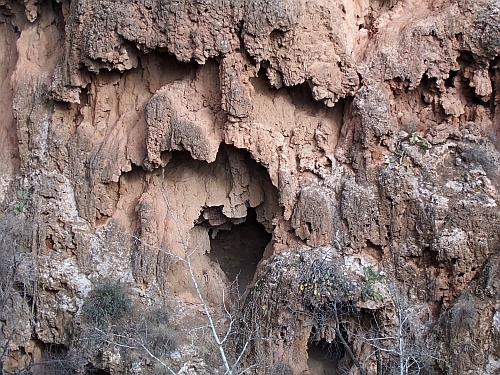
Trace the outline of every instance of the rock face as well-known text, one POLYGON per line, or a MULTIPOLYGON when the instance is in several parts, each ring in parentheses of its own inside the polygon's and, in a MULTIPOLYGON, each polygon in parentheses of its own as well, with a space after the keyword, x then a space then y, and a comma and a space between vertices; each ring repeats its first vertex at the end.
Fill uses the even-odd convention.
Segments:
POLYGON ((104 374, 221 374, 225 373, 288 374, 497 374, 500 370, 500 143, 500 3, 496 0, 266 0, 142 1, 68 0, 0 1, 0 158, 0 331, 2 368, 52 374, 99 371, 104 374))

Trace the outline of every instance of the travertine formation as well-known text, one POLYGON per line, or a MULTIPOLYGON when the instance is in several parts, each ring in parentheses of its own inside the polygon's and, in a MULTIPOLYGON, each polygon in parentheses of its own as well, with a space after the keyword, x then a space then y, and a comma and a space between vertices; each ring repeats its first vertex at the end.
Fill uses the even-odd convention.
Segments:
POLYGON ((261 374, 373 374, 388 373, 495 374, 500 370, 500 209, 500 3, 496 0, 128 0, 0 0, 0 257, 5 260, 0 269, 0 360, 8 371, 23 368, 61 374, 41 363, 52 355, 63 356, 64 372, 100 370, 110 374, 164 373, 166 364, 177 374, 224 374, 213 331, 207 330, 207 311, 212 312, 214 331, 232 330, 223 346, 235 369, 261 374), (105 327, 88 320, 88 306, 96 287, 109 279, 127 289, 129 313, 105 327), (321 345, 337 353, 327 365, 314 355, 321 345), (261 230, 269 235, 270 243, 251 239, 261 230), (232 230, 239 236, 219 235, 232 230), (239 267, 241 279, 233 280, 239 267))

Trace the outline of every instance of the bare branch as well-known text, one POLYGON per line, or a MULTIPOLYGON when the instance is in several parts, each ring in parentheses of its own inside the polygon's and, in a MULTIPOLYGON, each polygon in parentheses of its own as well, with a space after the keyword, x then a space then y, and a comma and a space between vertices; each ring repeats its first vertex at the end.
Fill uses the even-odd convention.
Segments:
POLYGON ((161 183, 159 184, 160 190, 170 216, 174 222, 185 254, 184 260, 188 267, 188 270, 197 295, 202 305, 205 314, 209 323, 209 327, 211 331, 219 351, 221 359, 227 374, 232 375, 232 369, 228 361, 223 345, 223 343, 219 337, 213 319, 206 302, 202 294, 198 283, 194 274, 190 256, 193 254, 189 252, 188 247, 181 230, 178 220, 174 215, 161 183))
POLYGON ((132 235, 132 237, 134 240, 139 242, 145 246, 161 252, 176 259, 180 261, 185 262, 185 259, 180 257, 177 255, 160 247, 149 244, 141 240, 138 236, 134 235, 132 235))
POLYGON ((352 351, 350 347, 342 335, 339 328, 340 326, 340 322, 338 316, 336 307, 335 307, 333 312, 333 316, 335 321, 334 331, 335 330, 337 336, 343 345, 345 349, 351 358, 361 375, 367 375, 366 371, 363 368, 352 351))

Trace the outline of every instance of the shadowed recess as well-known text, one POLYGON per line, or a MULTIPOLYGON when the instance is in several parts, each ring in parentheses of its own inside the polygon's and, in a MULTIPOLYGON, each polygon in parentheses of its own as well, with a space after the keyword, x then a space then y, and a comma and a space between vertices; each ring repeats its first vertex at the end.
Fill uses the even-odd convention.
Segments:
POLYGON ((344 356, 345 350, 340 341, 341 340, 336 339, 329 343, 325 338, 318 339, 317 337, 316 330, 313 328, 308 344, 308 350, 307 348, 309 373, 312 375, 335 375, 339 373, 339 362, 344 356))
POLYGON ((232 224, 230 230, 219 230, 212 239, 212 232, 210 241, 211 249, 209 256, 212 260, 218 262, 221 268, 225 273, 231 282, 236 281, 240 292, 243 293, 252 280, 258 263, 262 258, 265 249, 267 245, 271 240, 272 235, 268 233, 262 224, 257 221, 255 208, 247 208, 247 215, 246 219, 243 223, 236 225, 232 224))

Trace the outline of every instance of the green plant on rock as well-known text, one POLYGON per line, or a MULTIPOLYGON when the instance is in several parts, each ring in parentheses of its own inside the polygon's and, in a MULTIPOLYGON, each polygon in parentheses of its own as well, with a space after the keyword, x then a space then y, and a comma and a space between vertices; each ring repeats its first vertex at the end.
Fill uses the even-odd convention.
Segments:
POLYGON ((82 315, 88 323, 94 324, 98 327, 104 327, 112 320, 122 317, 126 312, 130 310, 131 303, 126 286, 119 281, 105 280, 96 285, 83 305, 82 315))
POLYGON ((364 267, 364 273, 366 282, 371 283, 376 282, 374 281, 379 281, 383 280, 384 276, 379 273, 373 269, 373 266, 367 266, 369 267, 364 267))
POLYGON ((425 154, 432 147, 430 143, 423 137, 417 134, 416 127, 412 124, 409 131, 403 139, 398 140, 396 146, 396 150, 392 154, 384 156, 384 163, 393 165, 396 170, 402 167, 408 168, 412 167, 413 162, 407 150, 403 146, 402 142, 408 142, 412 145, 418 146, 421 152, 425 154))
POLYGON ((367 266, 369 267, 364 267, 364 271, 365 281, 361 286, 361 295, 364 301, 370 300, 377 300, 381 301, 384 299, 380 293, 375 287, 374 283, 381 280, 385 277, 374 270, 372 266, 367 266))
POLYGON ((414 125, 412 123, 409 140, 410 144, 419 146, 421 151, 425 153, 431 148, 431 144, 424 138, 416 133, 416 129, 414 125))
POLYGON ((18 201, 14 206, 13 210, 15 214, 19 214, 23 212, 25 206, 29 199, 29 197, 28 193, 22 190, 17 190, 16 195, 17 195, 18 201))
POLYGON ((402 167, 410 168, 412 165, 412 163, 406 151, 400 148, 398 148, 394 153, 393 155, 385 155, 385 164, 394 164, 394 167, 396 170, 402 167))

